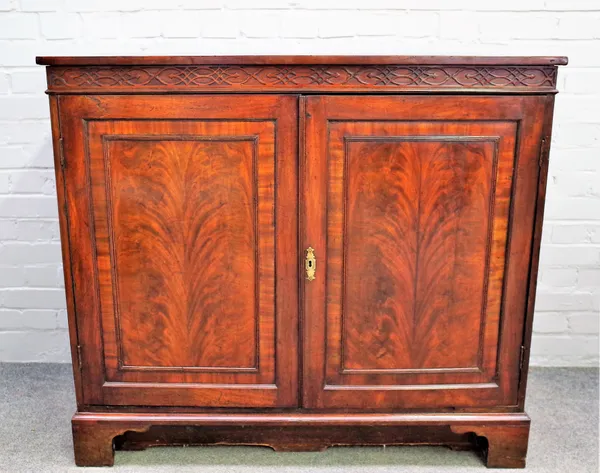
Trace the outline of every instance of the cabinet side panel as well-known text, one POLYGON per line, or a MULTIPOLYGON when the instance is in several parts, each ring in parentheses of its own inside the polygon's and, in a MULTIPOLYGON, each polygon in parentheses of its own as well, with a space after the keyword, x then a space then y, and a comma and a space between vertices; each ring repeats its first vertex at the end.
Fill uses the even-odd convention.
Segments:
POLYGON ((523 338, 523 348, 518 398, 519 409, 524 409, 525 403, 525 398, 529 366, 535 304, 542 231, 545 204, 551 137, 555 96, 549 94, 545 99, 544 119, 543 123, 542 138, 540 145, 540 164, 535 215, 535 225, 532 245, 532 249, 526 317, 523 338))
POLYGON ((83 404, 81 370, 80 361, 78 355, 78 336, 76 314, 71 265, 71 244, 69 232, 69 226, 68 205, 66 199, 66 194, 63 164, 63 143, 62 139, 58 96, 49 96, 54 162, 60 231, 62 258, 68 321, 70 344, 77 405, 83 404))

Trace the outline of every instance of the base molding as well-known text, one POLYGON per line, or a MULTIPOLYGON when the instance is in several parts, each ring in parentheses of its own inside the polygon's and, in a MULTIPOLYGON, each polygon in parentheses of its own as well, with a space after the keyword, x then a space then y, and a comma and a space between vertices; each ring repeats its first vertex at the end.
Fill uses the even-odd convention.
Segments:
POLYGON ((444 445, 457 450, 468 449, 483 450, 488 467, 513 468, 524 468, 529 435, 530 419, 525 413, 455 414, 331 414, 297 413, 195 414, 187 413, 119 413, 77 412, 72 419, 75 459, 77 466, 112 466, 114 461, 114 450, 140 450, 153 446, 180 445, 246 445, 267 446, 277 451, 321 451, 331 446, 342 445, 444 445))

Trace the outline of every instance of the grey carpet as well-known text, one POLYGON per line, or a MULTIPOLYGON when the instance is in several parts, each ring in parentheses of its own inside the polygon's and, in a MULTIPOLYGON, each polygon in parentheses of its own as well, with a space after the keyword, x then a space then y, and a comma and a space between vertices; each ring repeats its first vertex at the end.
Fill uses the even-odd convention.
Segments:
MULTIPOLYGON (((31 364, 0 364, 0 471, 10 473, 30 472, 34 473, 100 471, 131 472, 203 472, 210 473, 285 472, 404 473, 483 472, 486 468, 473 452, 453 452, 443 447, 331 448, 321 453, 276 453, 267 448, 241 447, 155 448, 140 452, 116 452, 114 469, 78 468, 73 464, 70 419, 75 409, 71 365, 31 364)), ((598 369, 538 368, 531 371, 526 409, 533 421, 530 442, 527 472, 598 473, 598 369)))

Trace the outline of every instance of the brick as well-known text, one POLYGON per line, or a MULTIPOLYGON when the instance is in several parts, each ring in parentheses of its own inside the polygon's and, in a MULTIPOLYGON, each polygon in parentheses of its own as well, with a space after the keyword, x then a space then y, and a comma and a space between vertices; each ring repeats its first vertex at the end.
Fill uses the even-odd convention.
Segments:
MULTIPOLYGON (((84 1, 78 0, 66 0, 65 5, 67 10, 78 12, 88 12, 92 13, 103 12, 138 11, 146 8, 151 9, 151 8, 161 4, 155 0, 129 0, 125 1, 119 0, 88 0, 84 1)), ((166 2, 162 2, 163 8, 164 8, 166 2)))
POLYGON ((0 332, 0 359, 6 362, 61 362, 66 363, 70 361, 70 353, 68 337, 68 333, 66 330, 44 331, 32 331, 20 331, 0 332))
POLYGON ((56 318, 57 328, 62 329, 67 329, 68 327, 68 318, 66 309, 62 309, 62 310, 57 311, 56 318))
POLYGON ((53 310, 23 310, 23 311, 12 309, 8 310, 4 309, 0 309, 0 331, 13 330, 33 329, 40 330, 50 330, 59 328, 57 321, 57 311, 53 310))
POLYGON ((543 245, 552 241, 552 228, 550 224, 546 224, 542 229, 542 237, 541 241, 543 245))
POLYGON ((568 322, 569 328, 572 333, 583 334, 598 334, 600 322, 600 314, 592 312, 588 312, 586 313, 576 313, 568 316, 568 322))
POLYGON ((368 2, 357 0, 348 0, 341 2, 338 0, 296 0, 291 3, 297 8, 335 10, 345 9, 372 10, 376 9, 383 10, 409 10, 413 11, 424 10, 462 10, 501 11, 519 11, 540 10, 544 9, 544 0, 527 0, 527 2, 516 0, 508 0, 501 2, 483 2, 476 0, 463 0, 459 2, 449 2, 446 0, 406 0, 399 2, 396 0, 372 0, 368 2))
POLYGON ((41 32, 42 36, 47 39, 71 39, 79 37, 81 34, 81 19, 79 15, 67 13, 40 13, 41 32))
POLYGON ((181 16, 178 12, 166 12, 163 16, 162 34, 166 37, 171 38, 197 38, 200 34, 202 22, 201 14, 197 12, 186 12, 185 16, 181 16))
POLYGON ((440 25, 440 18, 438 12, 411 12, 407 14, 397 15, 393 15, 394 22, 389 24, 383 23, 388 29, 389 34, 395 33, 401 38, 427 38, 439 35, 440 25))
POLYGON ((241 18, 240 23, 240 31, 242 35, 251 38, 275 38, 280 36, 282 30, 281 26, 282 22, 282 17, 280 13, 272 13, 256 12, 245 12, 241 18))
MULTIPOLYGON (((21 40, 16 43, 9 40, 3 40, 0 32, 0 63, 4 67, 28 67, 35 66, 35 56, 41 54, 39 42, 33 39, 29 40, 21 40)), ((3 28, 0 24, 0 30, 3 28)))
MULTIPOLYGON (((541 11, 545 9, 544 4, 544 0, 529 0, 525 1, 519 0, 507 0, 500 2, 483 2, 476 0, 462 0, 461 2, 457 2, 456 7, 460 9, 486 11, 503 11, 518 12, 522 11, 526 12, 533 11, 541 11)), ((440 6, 440 8, 445 8, 444 6, 440 6)), ((445 5, 448 2, 444 2, 445 5)), ((416 2, 417 0, 412 0, 416 2)))
POLYGON ((554 225, 552 233, 552 242, 557 243, 570 243, 574 244, 587 243, 600 243, 600 223, 598 224, 583 224, 561 225, 554 225))
POLYGON ((0 73, 0 94, 8 94, 10 89, 9 84, 9 77, 8 75, 4 73, 0 73))
POLYGON ((7 174, 0 174, 0 194, 6 194, 10 192, 10 176, 7 174))
POLYGON ((550 161, 552 169, 574 171, 596 171, 598 168, 598 150, 592 148, 582 149, 558 149, 555 147, 551 149, 550 157, 550 161))
POLYGON ((24 267, 25 283, 23 286, 44 288, 56 288, 61 287, 61 279, 58 268, 58 264, 52 264, 54 265, 42 266, 28 266, 24 267))
MULTIPOLYGON (((51 132, 49 120, 45 120, 41 119, 32 121, 17 120, 13 119, 9 121, 0 122, 0 143, 5 143, 10 145, 17 144, 30 144, 34 141, 43 142, 49 140, 51 132)), ((2 159, 0 159, 0 167, 4 167, 2 161, 6 158, 6 154, 3 149, 2 154, 2 159)), ((25 97, 13 97, 12 103, 18 105, 19 100, 25 97)), ((53 150, 49 142, 47 145, 50 152, 53 150)), ((24 167, 22 160, 20 167, 24 167)), ((37 104, 41 107, 41 101, 37 104)))
POLYGON ((56 198, 52 196, 24 196, 8 195, 2 199, 3 205, 0 206, 0 218, 15 217, 25 217, 58 218, 58 212, 56 198))
MULTIPOLYGON (((392 36, 401 33, 406 36, 411 36, 408 30, 404 33, 404 29, 406 21, 408 15, 404 14, 400 14, 393 12, 365 12, 360 15, 361 21, 357 22, 356 27, 356 34, 359 36, 392 36)), ((432 29, 426 29, 421 32, 424 36, 433 35, 432 31, 437 30, 438 20, 436 14, 420 13, 420 15, 427 15, 434 20, 435 23, 432 29)))
POLYGON ((202 15, 201 36, 204 38, 214 38, 233 39, 239 37, 239 16, 236 14, 231 14, 230 12, 214 11, 210 11, 208 12, 203 12, 202 15))
POLYGON ((38 37, 39 33, 37 18, 35 14, 8 13, 0 15, 0 39, 34 39, 38 37))
POLYGON ((22 11, 29 12, 52 12, 59 11, 63 6, 63 0, 20 0, 20 6, 22 11))
POLYGON ((477 16, 470 12, 441 11, 440 14, 440 38, 445 39, 453 39, 469 41, 479 36, 479 24, 477 20, 477 16))
POLYGON ((27 309, 64 309, 66 305, 64 290, 60 289, 38 288, 25 289, 19 288, 12 289, 0 288, 0 296, 4 307, 8 308, 27 309))
MULTIPOLYGON (((10 191, 15 194, 29 194, 27 193, 40 194, 55 195, 56 191, 55 184, 55 175, 53 170, 16 170, 11 172, 11 182, 10 191)), ((4 175, 0 172, 0 176, 4 175)))
POLYGON ((552 187, 555 192, 554 197, 560 196, 569 197, 579 197, 600 196, 600 168, 598 172, 565 172, 563 171, 552 176, 552 187))
MULTIPOLYGON (((32 168, 52 168, 53 162, 51 147, 47 152, 40 150, 36 147, 36 152, 31 147, 11 145, 5 146, 0 145, 0 169, 19 169, 31 167, 32 168)), ((3 212, 0 209, 0 218, 3 212)))
POLYGON ((592 269, 588 268, 583 268, 579 270, 578 281, 578 287, 581 288, 588 287, 599 291, 598 297, 600 297, 600 266, 592 269))
POLYGON ((5 11, 9 11, 15 8, 16 4, 16 0, 0 0, 0 11, 4 12, 5 11))
POLYGON ((11 72, 10 76, 11 78, 11 90, 13 94, 37 94, 46 89, 46 78, 44 68, 39 68, 31 71, 21 71, 11 72))
MULTIPOLYGON (((223 9, 224 4, 223 0, 204 0, 200 2, 196 0, 177 0, 177 6, 182 9, 187 10, 219 10, 223 9)), ((171 9, 172 7, 162 0, 154 0, 159 5, 151 7, 145 7, 148 9, 161 9, 161 4, 163 9, 171 9)), ((280 2, 280 4, 285 4, 284 2, 280 2)))
POLYGON ((165 13, 161 12, 152 11, 148 12, 123 13, 121 18, 123 30, 128 38, 152 38, 159 37, 162 32, 162 23, 161 16, 165 13))
POLYGON ((541 279, 543 283, 549 286, 555 286, 566 287, 575 286, 577 279, 578 274, 577 269, 573 268, 549 268, 543 270, 541 279))
POLYGON ((122 16, 117 13, 85 13, 81 15, 83 22, 83 33, 85 37, 96 39, 109 39, 118 38, 125 33, 122 24, 122 16))
POLYGON ((568 331, 568 323, 566 314, 558 312, 556 313, 547 312, 535 313, 533 329, 535 333, 562 333, 568 331))
POLYGON ((13 220, 0 219, 0 241, 9 240, 13 240, 17 239, 18 232, 17 221, 13 220))
POLYGON ((553 312, 560 311, 583 311, 592 310, 594 306, 594 296, 589 293, 561 293, 555 292, 549 293, 545 293, 538 290, 535 308, 537 312, 545 312, 549 311, 553 312))
POLYGON ((506 41, 512 39, 545 39, 555 37, 558 26, 558 20, 555 15, 540 13, 521 13, 517 14, 507 13, 498 14, 495 13, 491 14, 483 14, 478 16, 480 28, 480 33, 482 40, 506 41))
MULTIPOLYGON (((545 7, 547 10, 558 11, 600 11, 600 4, 595 0, 545 0, 545 7)), ((527 6, 528 2, 522 2, 527 6)))
POLYGON ((598 337, 585 337, 583 336, 575 337, 563 335, 545 335, 533 338, 531 351, 533 355, 548 355, 555 356, 559 355, 580 356, 585 356, 591 353, 597 353, 598 341, 598 337))
POLYGON ((357 18, 354 13, 342 12, 324 12, 318 15, 316 21, 318 25, 319 38, 350 38, 356 35, 356 28, 357 18))
POLYGON ((15 266, 8 266, 2 265, 0 268, 0 287, 20 287, 25 286, 25 272, 23 267, 15 266))
POLYGON ((565 68, 568 70, 561 71, 565 78, 565 92, 572 94, 597 94, 598 90, 597 88, 600 81, 600 70, 575 69, 565 68))
POLYGON ((591 39, 600 38, 600 14, 591 13, 587 12, 583 13, 561 13, 557 33, 555 37, 561 39, 591 39))
MULTIPOLYGON (((317 0, 293 0, 287 1, 283 0, 279 2, 276 0, 260 0, 262 5, 275 4, 290 6, 297 9, 318 10, 354 10, 360 8, 360 0, 347 0, 342 2, 335 0, 324 0, 320 2, 317 0)), ((230 9, 248 8, 249 3, 242 0, 229 0, 226 7, 230 9)), ((379 3, 386 0, 379 0, 379 3)))
POLYGON ((545 217, 550 220, 553 219, 576 220, 600 220, 600 199, 595 197, 582 197, 554 198, 548 198, 545 210, 545 217))
MULTIPOLYGON (((591 124, 600 122, 600 118, 597 112, 600 107, 600 97, 592 97, 580 95, 566 95, 557 100, 556 107, 555 120, 559 123, 584 123, 591 124)), ((584 87, 581 91, 585 91, 584 87)))
POLYGON ((542 249, 540 259, 540 266, 551 266, 578 265, 587 266, 592 266, 600 263, 600 247, 578 246, 552 245, 545 245, 542 249))
POLYGON ((33 97, 0 96, 0 120, 13 120, 43 118, 47 118, 49 115, 49 107, 47 102, 47 98, 42 95, 33 97))
POLYGON ((32 244, 20 242, 4 242, 0 247, 0 265, 35 264, 42 264, 57 263, 61 261, 61 253, 60 246, 57 242, 53 242, 32 244))
POLYGON ((554 129, 556 145, 560 147, 595 147, 600 148, 600 124, 590 123, 559 123, 554 129))
POLYGON ((253 9, 251 10, 267 9, 271 10, 276 9, 288 9, 290 5, 290 2, 285 0, 252 0, 252 2, 248 2, 247 0, 225 0, 224 4, 225 8, 234 10, 239 9, 253 9))
POLYGON ((307 38, 305 39, 313 38, 318 36, 318 24, 314 20, 314 16, 313 12, 298 11, 294 11, 289 13, 283 14, 281 22, 281 36, 287 38, 307 38))
POLYGON ((46 242, 59 240, 60 236, 58 221, 44 221, 39 219, 29 220, 23 220, 21 219, 15 222, 16 232, 17 235, 16 239, 20 241, 33 242, 45 241, 46 242))

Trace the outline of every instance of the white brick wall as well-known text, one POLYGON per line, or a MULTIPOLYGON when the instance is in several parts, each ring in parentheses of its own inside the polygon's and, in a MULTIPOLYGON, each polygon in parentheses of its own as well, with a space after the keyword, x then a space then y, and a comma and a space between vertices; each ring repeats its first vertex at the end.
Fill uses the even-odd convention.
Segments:
POLYGON ((34 65, 35 55, 216 54, 383 54, 569 55, 570 65, 560 70, 555 122, 533 346, 533 363, 547 365, 597 365, 600 303, 600 0, 505 0, 498 2, 471 0, 171 0, 0 0, 0 361, 69 361, 59 242, 48 111, 43 68, 34 65))

